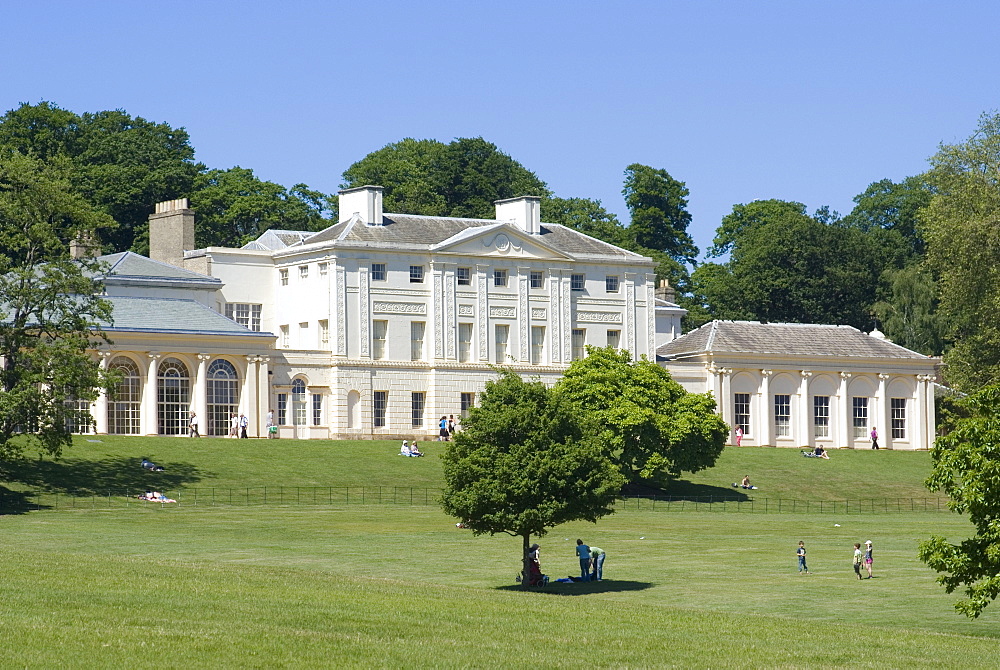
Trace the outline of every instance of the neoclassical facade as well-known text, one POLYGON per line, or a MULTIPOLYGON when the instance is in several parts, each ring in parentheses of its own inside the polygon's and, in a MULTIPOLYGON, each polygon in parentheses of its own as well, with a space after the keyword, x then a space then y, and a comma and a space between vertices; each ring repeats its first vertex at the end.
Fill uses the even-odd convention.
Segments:
POLYGON ((872 428, 877 430, 881 449, 929 449, 935 437, 934 384, 937 361, 889 342, 878 330, 867 334, 851 327, 804 324, 763 323, 742 321, 715 321, 659 347, 658 359, 688 391, 713 393, 722 416, 732 428, 730 443, 735 443, 735 427, 743 429, 742 445, 841 448, 870 448, 872 428))

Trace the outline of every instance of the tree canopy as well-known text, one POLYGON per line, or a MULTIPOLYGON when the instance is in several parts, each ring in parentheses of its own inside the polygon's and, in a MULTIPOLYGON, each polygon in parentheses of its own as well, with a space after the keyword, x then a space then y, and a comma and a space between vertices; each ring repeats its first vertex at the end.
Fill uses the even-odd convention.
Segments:
POLYGON ((934 536, 921 544, 919 554, 921 559, 942 575, 937 578, 949 594, 962 587, 968 599, 955 603, 956 610, 972 618, 978 617, 1000 594, 1000 472, 1000 385, 994 385, 958 402, 959 409, 948 434, 937 438, 931 452, 933 468, 926 485, 933 491, 943 490, 950 497, 949 506, 956 513, 967 514, 976 531, 975 535, 957 544, 950 544, 942 536, 934 536))
POLYGON ((528 551, 531 536, 544 536, 551 527, 573 520, 595 521, 613 511, 613 504, 624 481, 614 465, 598 448, 595 435, 581 422, 574 406, 540 382, 526 382, 510 370, 501 370, 498 379, 487 382, 478 407, 474 408, 442 456, 445 484, 442 505, 445 512, 457 518, 476 534, 504 533, 522 538, 525 576, 529 574, 528 551))
POLYGON ((31 442, 54 455, 71 442, 70 426, 86 423, 90 408, 81 410, 78 401, 94 400, 98 388, 107 387, 107 380, 87 351, 102 335, 92 330, 97 323, 111 321, 110 305, 99 297, 100 287, 93 277, 98 268, 94 261, 71 261, 68 252, 70 239, 91 240, 113 224, 107 215, 94 210, 69 184, 70 165, 64 163, 60 169, 16 152, 0 152, 0 360, 0 457, 10 457, 31 442))
POLYGON ((615 463, 628 480, 653 479, 663 474, 675 477, 684 472, 695 472, 712 466, 723 450, 728 432, 726 424, 715 412, 716 403, 710 395, 689 393, 673 380, 665 369, 645 358, 632 362, 629 352, 610 348, 587 347, 587 357, 573 362, 555 388, 560 395, 574 404, 579 414, 587 419, 599 434, 599 442, 605 455, 615 463))

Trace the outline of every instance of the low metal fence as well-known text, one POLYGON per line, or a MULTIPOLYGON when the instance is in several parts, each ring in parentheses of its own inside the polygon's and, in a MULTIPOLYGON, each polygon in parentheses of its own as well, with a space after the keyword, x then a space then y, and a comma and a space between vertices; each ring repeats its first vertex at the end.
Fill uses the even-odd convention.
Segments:
MULTIPOLYGON (((143 491, 113 491, 75 494, 62 492, 0 492, 0 513, 15 513, 39 510, 102 510, 135 507, 193 507, 238 506, 242 507, 289 506, 401 505, 408 506, 438 506, 442 489, 433 488, 394 486, 261 486, 236 488, 204 487, 159 492, 172 502, 142 500, 143 491)), ((618 511, 715 512, 778 514, 875 514, 947 511, 947 497, 913 497, 848 499, 830 501, 774 498, 717 496, 627 496, 617 502, 618 511)))

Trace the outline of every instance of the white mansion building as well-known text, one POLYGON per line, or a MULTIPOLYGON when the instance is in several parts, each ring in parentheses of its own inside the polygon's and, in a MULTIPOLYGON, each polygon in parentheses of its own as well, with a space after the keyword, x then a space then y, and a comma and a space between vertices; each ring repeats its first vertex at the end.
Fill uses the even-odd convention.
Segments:
MULTIPOLYGON (((113 400, 102 396, 91 408, 96 433, 185 435, 189 411, 199 414, 202 434, 226 435, 231 413, 247 414, 251 436, 262 436, 269 408, 283 438, 380 438, 436 435, 439 416, 465 413, 500 363, 525 376, 553 383, 588 345, 619 347, 637 357, 658 357, 690 390, 714 391, 727 422, 746 421, 744 443, 801 446, 832 440, 828 446, 856 446, 859 398, 868 398, 866 420, 886 426, 886 447, 927 449, 933 437, 933 400, 926 390, 937 361, 882 341, 855 356, 824 357, 822 341, 808 335, 815 347, 788 351, 779 360, 749 348, 742 357, 728 350, 682 345, 708 326, 680 338, 681 309, 655 283, 653 260, 561 226, 540 222, 538 197, 524 197, 496 202, 496 220, 486 220, 382 213, 382 188, 367 186, 340 192, 341 221, 320 232, 270 230, 243 248, 194 248, 194 214, 183 199, 159 204, 150 219, 150 258, 127 252, 102 257, 111 267, 102 278, 115 318, 105 329, 112 343, 98 351, 102 365, 119 369, 125 376, 113 400), (827 397, 829 435, 817 424, 821 397, 827 397), (789 395, 790 424, 778 404, 789 395), (852 381, 823 387, 827 378, 852 381), (785 375, 798 382, 787 394, 785 375)), ((710 327, 736 333, 761 325, 717 322, 710 327)), ((866 342, 874 338, 850 329, 866 342)))

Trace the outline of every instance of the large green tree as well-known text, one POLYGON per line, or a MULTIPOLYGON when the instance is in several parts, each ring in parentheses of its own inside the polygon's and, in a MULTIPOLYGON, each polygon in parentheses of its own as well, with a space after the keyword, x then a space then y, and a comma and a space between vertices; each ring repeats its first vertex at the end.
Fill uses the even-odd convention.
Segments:
POLYGON ((919 557, 942 575, 937 578, 949 594, 962 587, 967 598, 955 604, 956 610, 972 618, 978 617, 1000 594, 1000 387, 994 384, 959 402, 959 410, 947 434, 937 438, 931 452, 933 471, 926 484, 933 491, 943 490, 950 497, 949 506, 956 513, 967 514, 976 531, 975 535, 955 545, 938 535, 920 544, 919 557))
POLYGON ((595 521, 613 511, 613 504, 624 481, 612 462, 601 452, 594 434, 582 423, 574 406, 540 382, 527 382, 511 371, 502 370, 497 380, 488 381, 479 401, 442 457, 445 481, 442 505, 446 513, 456 517, 476 534, 506 534, 522 537, 523 575, 529 575, 528 552, 531 536, 545 536, 551 527, 573 520, 595 521))
POLYGON ((942 145, 931 159, 931 171, 926 175, 934 190, 930 203, 921 212, 920 216, 926 231, 929 263, 939 278, 940 308, 949 326, 954 345, 945 355, 948 381, 966 393, 1000 381, 1000 112, 981 116, 976 132, 964 142, 953 145, 942 145))
POLYGON ((560 395, 573 403, 598 431, 604 453, 617 464, 621 472, 632 482, 644 479, 654 479, 663 474, 675 477, 684 472, 695 472, 712 466, 723 450, 729 428, 715 412, 716 403, 710 395, 689 393, 673 380, 664 368, 645 358, 633 362, 628 352, 614 349, 588 347, 586 357, 573 362, 555 388, 560 395))
POLYGON ((55 454, 71 442, 70 425, 79 425, 88 414, 77 401, 94 400, 99 387, 107 387, 107 380, 86 350, 102 338, 94 326, 111 321, 110 305, 99 297, 101 287, 93 278, 99 269, 94 260, 73 261, 69 256, 70 240, 91 240, 112 223, 107 215, 95 210, 72 189, 69 176, 73 167, 58 159, 51 165, 18 152, 0 151, 0 372, 0 458, 11 456, 32 442, 42 450, 55 454))

